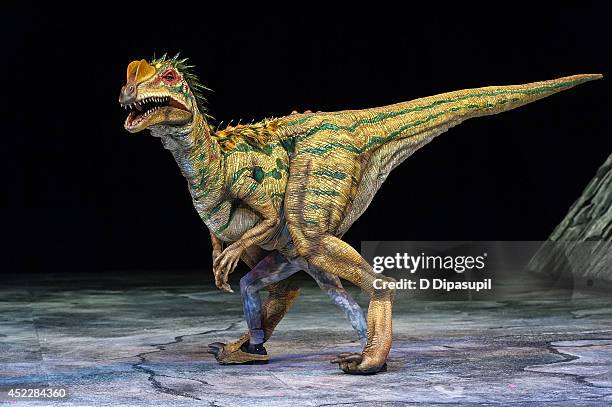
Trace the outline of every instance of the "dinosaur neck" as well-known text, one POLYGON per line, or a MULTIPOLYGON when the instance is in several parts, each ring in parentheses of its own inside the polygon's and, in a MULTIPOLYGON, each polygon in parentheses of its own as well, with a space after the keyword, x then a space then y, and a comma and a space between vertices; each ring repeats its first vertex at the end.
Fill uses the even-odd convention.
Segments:
POLYGON ((201 214, 213 207, 222 199, 223 183, 223 162, 219 145, 212 135, 212 130, 203 115, 196 111, 194 119, 190 125, 180 128, 162 128, 152 129, 153 135, 160 137, 165 148, 171 151, 183 175, 188 182, 190 192, 197 210, 201 214))

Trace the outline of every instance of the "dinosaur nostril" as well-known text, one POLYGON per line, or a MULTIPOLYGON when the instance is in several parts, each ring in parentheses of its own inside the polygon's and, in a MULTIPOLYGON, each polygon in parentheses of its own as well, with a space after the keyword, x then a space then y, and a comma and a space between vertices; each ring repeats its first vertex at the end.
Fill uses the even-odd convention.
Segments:
POLYGON ((133 84, 126 84, 121 88, 120 97, 120 103, 125 104, 130 104, 134 102, 136 98, 137 94, 136 86, 133 84))

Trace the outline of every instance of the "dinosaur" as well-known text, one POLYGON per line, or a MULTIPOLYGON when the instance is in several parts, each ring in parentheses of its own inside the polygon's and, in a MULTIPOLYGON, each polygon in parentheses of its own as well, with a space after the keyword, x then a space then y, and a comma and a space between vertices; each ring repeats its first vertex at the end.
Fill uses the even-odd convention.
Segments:
MULTIPOLYGON (((233 242, 259 221, 259 216, 231 195, 226 193, 212 209, 202 198, 208 191, 192 188, 194 179, 199 185, 209 182, 204 178, 206 167, 199 168, 198 179, 193 178, 194 169, 190 163, 191 158, 185 154, 184 138, 172 132, 160 131, 152 127, 152 134, 161 138, 163 145, 171 151, 183 174, 189 181, 189 189, 192 194, 194 206, 204 222, 209 227, 212 244, 213 263, 221 254, 224 242, 233 242), (214 216, 228 208, 236 213, 231 218, 226 215, 214 216), (222 230, 218 237, 212 230, 222 230)), ((283 280, 264 286, 270 292, 264 303, 255 302, 245 303, 245 315, 250 316, 250 321, 258 321, 261 326, 258 332, 265 342, 301 292, 298 288, 283 280)), ((168 59, 165 55, 153 62, 157 68, 168 67, 153 84, 178 85, 167 89, 184 92, 188 99, 183 101, 196 113, 193 122, 206 129, 210 128, 202 120, 208 117, 201 92, 204 88, 195 76, 190 75, 190 66, 185 64, 186 59, 168 59), (182 76, 183 82, 177 80, 182 76), (190 86, 192 93, 187 92, 190 86)), ((307 271, 319 286, 344 313, 356 332, 362 345, 367 341, 366 321, 361 308, 342 286, 338 277, 312 268, 307 271)), ((287 177, 286 172, 287 160, 285 150, 277 148, 274 154, 278 157, 269 176, 262 177, 261 185, 266 195, 263 199, 273 201, 277 211, 281 211, 287 177)), ((264 363, 270 358, 266 355, 254 355, 241 352, 241 348, 252 336, 248 332, 230 344, 213 343, 210 350, 221 364, 264 363)), ((252 126, 229 126, 224 130, 211 133, 222 151, 232 150, 236 141, 243 137, 254 140, 269 130, 265 123, 252 126)), ((258 246, 250 246, 242 253, 241 258, 252 270, 262 260, 267 257, 265 277, 277 271, 289 271, 285 260, 277 254, 258 246)), ((140 120, 155 112, 155 104, 166 103, 175 110, 185 107, 166 93, 157 91, 150 93, 131 104, 132 114, 139 113, 143 116, 140 120)), ((129 84, 122 88, 120 102, 128 109, 126 95, 130 91, 133 98, 139 93, 134 86, 142 80, 142 75, 149 75, 151 71, 150 65, 143 60, 128 65, 127 80, 129 84)), ((240 172, 257 173, 264 170, 257 163, 259 159, 240 159, 240 172)), ((184 113, 167 109, 165 113, 178 122, 182 122, 184 113)), ((220 273, 215 273, 217 287, 229 292, 233 292, 227 283, 222 283, 220 273)), ((125 126, 128 131, 134 131, 127 122, 135 117, 128 117, 125 126)), ((213 156, 220 157, 219 152, 213 151, 213 156)), ((254 157, 262 153, 252 151, 254 157)))
MULTIPOLYGON (((386 360, 392 344, 393 279, 373 272, 372 268, 355 249, 340 238, 364 212, 392 169, 440 134, 468 119, 507 111, 602 76, 598 74, 577 75, 520 85, 492 86, 450 92, 377 108, 333 112, 297 113, 252 124, 230 127, 219 131, 212 127, 201 96, 202 86, 184 60, 164 57, 149 63, 145 59, 128 64, 127 79, 118 101, 130 111, 123 127, 134 133, 147 129, 175 154, 175 158, 187 181, 196 209, 213 236, 213 270, 217 287, 230 292, 228 279, 240 258, 247 258, 252 246, 269 251, 240 282, 245 305, 266 284, 276 284, 289 277, 284 273, 272 273, 271 278, 249 290, 251 280, 271 265, 282 269, 315 271, 347 280, 361 288, 369 297, 367 320, 367 342, 360 353, 341 353, 333 360, 344 372, 354 374, 374 374, 386 368, 386 360), (383 280, 383 289, 374 289, 374 279, 383 280), (279 181, 280 191, 271 187, 270 178, 279 181), (222 252, 218 240, 230 243, 222 252)), ((253 326, 247 315, 250 340, 266 331, 265 315, 261 326, 253 326)))

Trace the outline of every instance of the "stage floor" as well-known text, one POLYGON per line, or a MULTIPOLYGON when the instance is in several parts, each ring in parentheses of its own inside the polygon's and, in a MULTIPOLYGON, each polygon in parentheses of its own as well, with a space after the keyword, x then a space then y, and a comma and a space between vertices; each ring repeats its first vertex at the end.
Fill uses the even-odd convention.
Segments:
MULTIPOLYGON (((76 275, 21 277, 0 288, 0 388, 67 388, 69 397, 61 401, 29 401, 30 405, 137 405, 292 406, 353 405, 402 406, 420 402, 436 405, 478 404, 483 405, 612 405, 612 296, 604 293, 555 290, 517 295, 510 301, 427 301, 398 296, 394 310, 394 345, 388 363, 388 372, 372 376, 353 376, 344 374, 328 361, 339 352, 358 350, 358 341, 348 322, 321 291, 307 281, 302 294, 266 346, 273 359, 267 366, 220 366, 206 350, 208 342, 233 340, 245 331, 239 294, 224 294, 190 274, 168 273, 110 274, 98 278, 76 275)), ((364 294, 351 290, 360 303, 365 306, 364 294)))

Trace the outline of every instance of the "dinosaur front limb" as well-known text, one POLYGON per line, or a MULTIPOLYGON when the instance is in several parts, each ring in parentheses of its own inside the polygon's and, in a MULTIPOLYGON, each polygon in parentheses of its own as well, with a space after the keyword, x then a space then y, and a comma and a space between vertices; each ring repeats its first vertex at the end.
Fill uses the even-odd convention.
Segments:
POLYGON ((259 187, 259 184, 249 177, 243 177, 242 181, 237 184, 232 192, 235 198, 240 200, 247 205, 261 217, 261 221, 243 234, 238 241, 231 244, 218 256, 213 265, 217 287, 226 291, 231 292, 231 288, 227 282, 229 274, 234 270, 239 260, 247 248, 264 242, 274 234, 280 222, 279 214, 268 197, 263 189, 259 187))
MULTIPOLYGON (((212 247, 212 261, 214 266, 217 259, 221 254, 223 250, 223 242, 210 230, 211 243, 212 247)), ((226 283, 227 286, 223 287, 223 284, 221 280, 221 276, 214 273, 215 278, 215 282, 217 286, 221 285, 224 290, 227 291, 231 290, 231 287, 226 283)))
POLYGON ((215 260, 219 255, 220 255, 223 249, 223 243, 211 230, 210 233, 212 250, 213 264, 215 260))

